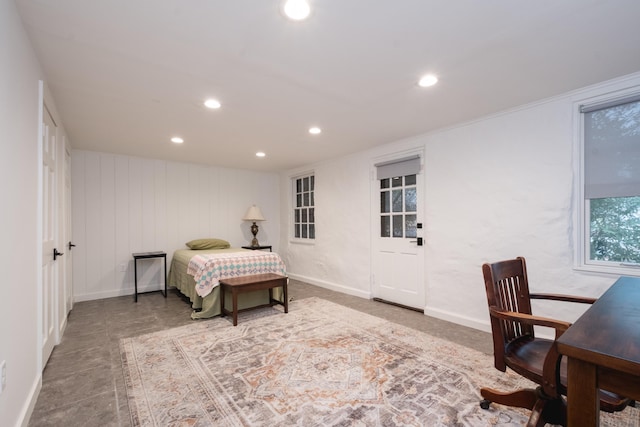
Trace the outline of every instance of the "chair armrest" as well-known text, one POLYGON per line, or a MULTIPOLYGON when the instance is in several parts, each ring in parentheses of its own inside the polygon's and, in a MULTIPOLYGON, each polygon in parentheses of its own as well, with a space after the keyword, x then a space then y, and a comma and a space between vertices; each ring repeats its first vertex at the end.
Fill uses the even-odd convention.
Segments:
POLYGON ((530 296, 531 299, 537 299, 554 300, 559 301, 580 303, 593 304, 597 300, 596 298, 576 296, 570 295, 557 294, 535 293, 531 293, 530 296))
POLYGON ((555 329, 555 339, 545 358, 543 366, 543 382, 542 387, 545 394, 552 398, 559 397, 560 371, 560 366, 561 356, 557 349, 556 341, 571 325, 569 322, 516 312, 499 310, 494 307, 489 307, 490 315, 504 320, 517 321, 527 324, 536 326, 549 327, 555 329))
POLYGON ((516 321, 531 325, 538 326, 549 327, 556 330, 555 337, 556 339, 562 335, 571 325, 571 323, 554 319, 538 316, 515 312, 498 310, 494 307, 490 307, 490 314, 504 320, 516 321))

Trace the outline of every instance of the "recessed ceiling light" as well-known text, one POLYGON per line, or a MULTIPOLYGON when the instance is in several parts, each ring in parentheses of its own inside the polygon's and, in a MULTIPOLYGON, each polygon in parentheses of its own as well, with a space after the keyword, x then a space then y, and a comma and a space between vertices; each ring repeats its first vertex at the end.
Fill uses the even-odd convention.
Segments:
POLYGON ((217 109, 221 107, 221 105, 219 101, 215 99, 207 99, 204 103, 204 105, 208 108, 213 109, 217 109))
POLYGON ((261 157, 261 158, 266 156, 267 155, 263 152, 257 152, 256 155, 257 157, 261 157))
POLYGON ((184 142, 183 138, 179 137, 172 137, 171 140, 171 142, 175 143, 180 144, 184 142))
POLYGON ((438 82, 438 78, 434 75, 432 74, 428 74, 421 77, 421 78, 418 83, 419 86, 424 87, 429 87, 434 85, 438 82))
POLYGON ((304 20, 309 16, 310 12, 310 6, 307 0, 287 0, 283 6, 283 10, 286 16, 291 19, 297 21, 304 20))
POLYGON ((323 131, 318 127, 312 127, 309 129, 309 133, 315 135, 319 134, 323 131))

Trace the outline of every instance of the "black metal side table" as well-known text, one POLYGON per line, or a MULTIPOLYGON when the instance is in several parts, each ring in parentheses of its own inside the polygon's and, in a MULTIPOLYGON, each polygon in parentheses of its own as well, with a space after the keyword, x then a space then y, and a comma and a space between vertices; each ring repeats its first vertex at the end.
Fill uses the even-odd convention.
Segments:
POLYGON ((270 245, 262 245, 260 246, 243 246, 241 247, 245 249, 256 250, 260 250, 269 249, 270 252, 272 252, 272 246, 270 245))
MULTIPOLYGON (((147 252, 133 253, 132 255, 134 259, 134 272, 135 294, 135 302, 139 301, 138 300, 138 285, 137 264, 138 260, 142 259, 163 258, 164 260, 164 293, 162 290, 158 290, 164 295, 165 299, 167 296, 167 272, 166 257, 166 253, 161 251, 157 251, 155 252, 147 252)), ((140 293, 159 292, 157 291, 150 291, 148 292, 142 292, 140 293)))

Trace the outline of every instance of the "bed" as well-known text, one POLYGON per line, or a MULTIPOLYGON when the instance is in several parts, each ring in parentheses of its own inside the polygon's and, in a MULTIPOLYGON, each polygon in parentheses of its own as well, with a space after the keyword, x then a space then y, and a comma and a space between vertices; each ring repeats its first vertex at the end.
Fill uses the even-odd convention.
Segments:
MULTIPOLYGON (((222 249, 179 249, 174 252, 168 275, 168 286, 175 287, 191 301, 194 310, 190 316, 194 319, 201 319, 213 317, 220 314, 220 303, 218 282, 220 278, 265 273, 273 273, 286 275, 285 265, 277 253, 234 248, 222 249)), ((269 292, 266 290, 242 294, 237 306, 241 309, 269 303, 269 292)), ((282 301, 282 290, 278 288, 273 290, 274 298, 282 301)), ((230 298, 224 299, 230 302, 230 298)))

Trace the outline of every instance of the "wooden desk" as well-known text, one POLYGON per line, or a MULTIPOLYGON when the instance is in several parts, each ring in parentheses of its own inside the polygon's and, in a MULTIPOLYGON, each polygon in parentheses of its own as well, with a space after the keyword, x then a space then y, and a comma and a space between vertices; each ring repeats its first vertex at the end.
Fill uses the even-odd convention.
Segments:
POLYGON ((598 388, 611 391, 627 397, 640 401, 640 278, 620 277, 557 341, 558 351, 568 357, 568 387, 567 391, 568 405, 568 427, 599 426, 599 409, 598 388))

